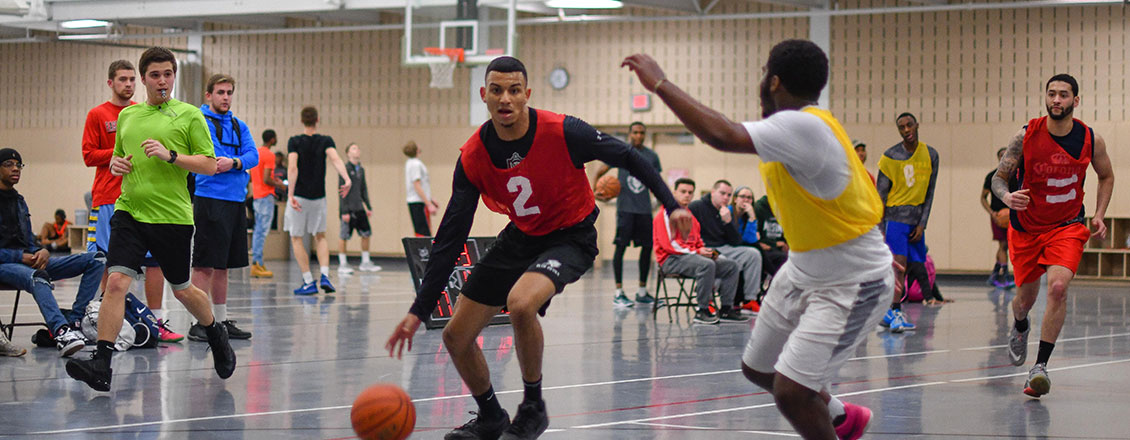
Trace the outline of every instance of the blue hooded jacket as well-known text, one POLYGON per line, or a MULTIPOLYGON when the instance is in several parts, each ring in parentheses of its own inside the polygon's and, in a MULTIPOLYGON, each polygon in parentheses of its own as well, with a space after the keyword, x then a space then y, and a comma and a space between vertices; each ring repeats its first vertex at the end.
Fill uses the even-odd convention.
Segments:
POLYGON ((231 201, 243 202, 247 195, 247 187, 250 177, 247 171, 256 166, 259 160, 257 148, 249 127, 229 112, 222 114, 215 113, 206 103, 200 107, 211 133, 216 157, 238 158, 242 163, 242 169, 234 169, 211 176, 195 175, 195 196, 231 201), (237 143, 233 122, 240 124, 240 137, 237 143), (222 136, 217 136, 216 124, 218 120, 222 136))

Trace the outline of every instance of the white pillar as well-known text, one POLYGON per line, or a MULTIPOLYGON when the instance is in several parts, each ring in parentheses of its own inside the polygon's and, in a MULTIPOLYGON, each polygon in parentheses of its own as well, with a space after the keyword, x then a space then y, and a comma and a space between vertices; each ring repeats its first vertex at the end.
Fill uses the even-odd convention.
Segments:
MULTIPOLYGON (((827 14, 818 14, 810 15, 809 22, 809 39, 822 49, 829 57, 829 84, 823 91, 818 102, 820 107, 825 108, 829 107, 829 97, 831 93, 831 77, 833 70, 831 63, 830 42, 831 38, 830 21, 831 16, 827 14)), ((826 1, 824 8, 812 8, 813 12, 829 10, 826 1)))

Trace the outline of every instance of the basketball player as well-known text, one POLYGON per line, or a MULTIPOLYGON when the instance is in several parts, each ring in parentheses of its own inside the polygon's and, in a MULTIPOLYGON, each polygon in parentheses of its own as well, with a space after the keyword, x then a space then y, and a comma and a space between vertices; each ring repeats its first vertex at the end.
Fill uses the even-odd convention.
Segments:
POLYGON ((193 231, 193 210, 186 184, 188 172, 212 176, 217 169, 210 133, 202 113, 194 106, 171 98, 177 67, 173 53, 165 48, 153 47, 143 52, 138 65, 148 95, 145 103, 128 107, 119 114, 114 152, 109 168, 114 175, 124 176, 113 219, 107 261, 110 273, 100 311, 97 348, 90 360, 71 359, 66 365, 67 374, 99 391, 109 391, 112 377, 111 358, 113 347, 123 321, 125 296, 132 278, 137 276, 147 251, 161 264, 165 278, 171 284, 177 298, 205 329, 218 375, 226 380, 234 372, 236 357, 229 343, 226 328, 214 319, 208 295, 190 283, 190 262, 193 231))
MULTIPOLYGON (((115 203, 121 193, 122 178, 111 173, 109 166, 113 153, 119 113, 126 107, 136 103, 130 99, 134 96, 136 76, 133 64, 127 60, 117 60, 110 64, 107 84, 112 93, 108 101, 93 108, 88 112, 83 132, 82 147, 83 160, 87 167, 96 167, 92 192, 92 208, 89 220, 87 243, 87 251, 107 253, 111 228, 110 223, 115 211, 115 203)), ((151 255, 147 255, 142 264, 145 269, 144 287, 147 305, 153 312, 158 322, 160 342, 179 342, 185 337, 171 330, 166 319, 163 308, 164 279, 161 269, 151 255)), ((110 268, 107 264, 101 283, 100 291, 105 291, 110 268)))
POLYGON ((1104 139, 1079 120, 1072 118, 1073 110, 1080 103, 1078 83, 1069 74, 1057 74, 1046 82, 1044 99, 1048 116, 1033 119, 1013 136, 992 181, 992 191, 1011 209, 1008 242, 1016 283, 1019 287, 1011 305, 1015 321, 1009 340, 1009 355, 1013 365, 1022 366, 1027 356, 1027 339, 1030 328, 1028 314, 1037 299, 1041 274, 1047 273, 1047 304, 1042 324, 1037 358, 1022 392, 1034 398, 1050 392, 1050 380, 1045 369, 1065 320, 1067 290, 1080 261, 1084 245, 1091 236, 1106 237, 1107 228, 1103 222, 1114 185, 1114 175, 1104 139), (1093 167, 1099 179, 1094 216, 1091 220, 1092 234, 1084 222, 1083 189, 1088 164, 1093 167), (1009 178, 1016 178, 1015 186, 1010 187, 1009 178))
MULTIPOLYGON (((627 247, 633 243, 640 248, 638 267, 639 273, 639 286, 635 296, 635 302, 650 304, 656 300, 646 289, 651 260, 652 240, 652 202, 647 189, 640 180, 625 170, 619 170, 618 175, 621 191, 617 199, 615 247, 613 258, 613 267, 615 287, 614 305, 620 307, 633 307, 635 303, 626 296, 622 286, 623 272, 623 257, 627 247)), ((629 139, 631 146, 660 173, 662 169, 658 155, 652 150, 643 145, 646 135, 646 126, 641 122, 636 121, 629 125, 629 139)), ((597 180, 611 169, 608 165, 602 163, 593 179, 593 186, 595 189, 597 180)))
MULTIPOLYGON (((902 113, 895 120, 902 141, 887 149, 879 159, 879 172, 876 185, 879 194, 884 203, 885 239, 899 265, 907 268, 907 273, 896 273, 896 281, 902 284, 907 276, 917 281, 923 292, 932 291, 925 263, 926 255, 925 232, 932 206, 939 166, 939 156, 935 149, 920 141, 918 136, 919 124, 912 113, 902 113)), ((915 330, 916 326, 908 321, 901 309, 902 297, 894 299, 881 324, 896 333, 915 330)))
MULTIPOLYGON (((995 287, 1005 289, 1014 287, 1015 283, 1009 279, 1007 225, 1002 226, 997 224, 996 217, 998 212, 1008 209, 1004 202, 992 192, 991 187, 992 178, 997 174, 995 169, 987 174, 980 199, 981 205, 990 214, 990 224, 993 240, 998 243, 994 268, 988 280, 988 284, 995 287)), ((1001 148, 997 153, 998 165, 1007 148, 1001 148)))
POLYGON ((418 295, 408 314, 394 329, 386 345, 391 356, 400 356, 422 322, 430 316, 469 234, 480 194, 487 208, 511 218, 489 253, 475 266, 457 302, 453 316, 443 331, 443 340, 464 383, 472 393, 480 409, 474 419, 447 434, 444 439, 534 439, 544 432, 549 423, 545 403, 541 396, 543 334, 537 315, 547 309, 550 299, 590 268, 597 253, 595 222, 598 212, 584 169, 584 163, 595 160, 626 168, 641 180, 672 213, 671 218, 685 235, 689 230, 690 212, 679 208, 657 171, 627 144, 597 131, 578 118, 528 108, 530 94, 525 66, 515 57, 498 57, 489 64, 480 94, 492 117, 463 146, 455 168, 452 196, 437 232, 433 250, 418 295), (509 311, 525 390, 524 398, 512 422, 495 397, 487 363, 475 340, 483 328, 505 306, 509 311))
POLYGON ((815 106, 828 77, 828 59, 820 48, 806 40, 786 40, 771 49, 760 86, 763 121, 737 123, 700 103, 673 83, 649 55, 638 54, 627 57, 622 64, 634 71, 645 88, 657 94, 693 134, 718 150, 760 155, 760 167, 772 208, 789 240, 789 257, 777 273, 766 296, 742 359, 742 369, 747 378, 773 394, 778 408, 804 439, 860 438, 871 416, 870 409, 841 402, 827 393, 831 379, 880 319, 895 290, 892 256, 877 225, 882 216, 883 206, 844 129, 828 111, 815 106))

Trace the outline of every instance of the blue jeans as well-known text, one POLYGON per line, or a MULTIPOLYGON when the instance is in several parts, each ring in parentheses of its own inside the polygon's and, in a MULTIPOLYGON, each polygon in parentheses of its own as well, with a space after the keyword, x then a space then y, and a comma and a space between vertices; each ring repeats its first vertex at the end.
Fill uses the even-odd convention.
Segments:
POLYGON ((10 263, 0 264, 0 281, 22 290, 31 292, 53 334, 63 325, 77 321, 84 315, 86 307, 98 291, 104 267, 104 257, 99 253, 88 252, 61 257, 50 258, 44 270, 37 270, 20 263, 10 263), (71 278, 82 275, 70 316, 64 316, 60 310, 53 293, 51 281, 71 278))
POLYGON ((275 198, 272 194, 262 198, 253 200, 253 208, 255 217, 252 241, 252 262, 263 266, 263 251, 266 237, 269 231, 275 207, 275 198))

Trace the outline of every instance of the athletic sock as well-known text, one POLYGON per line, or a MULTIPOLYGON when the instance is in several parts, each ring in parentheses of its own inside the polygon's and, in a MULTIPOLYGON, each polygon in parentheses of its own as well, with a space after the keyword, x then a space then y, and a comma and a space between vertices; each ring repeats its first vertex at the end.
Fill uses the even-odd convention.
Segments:
POLYGON ((365 263, 371 263, 370 251, 362 251, 362 262, 365 263))
POLYGON ((993 278, 995 278, 999 277, 1001 269, 1002 269, 1001 265, 999 262, 994 264, 994 269, 993 267, 992 274, 993 278))
POLYGON ((1055 344, 1041 340, 1039 344, 1039 349, 1037 357, 1036 363, 1041 363, 1046 365, 1055 346, 1055 344))
POLYGON ((535 382, 526 382, 523 378, 524 390, 524 401, 538 401, 542 399, 542 379, 540 378, 535 382))
POLYGON ((834 425, 840 425, 845 419, 846 413, 844 405, 839 399, 834 396, 833 395, 828 403, 828 410, 834 425))
POLYGON ((342 266, 346 266, 347 264, 347 255, 344 253, 339 253, 338 255, 339 265, 342 266))
POLYGON ((224 304, 214 304, 213 307, 214 320, 222 322, 227 320, 226 313, 226 303, 224 304))
POLYGON ((639 286, 638 290, 637 291, 637 295, 642 296, 646 295, 648 294, 647 290, 645 286, 639 286))
POLYGON ((327 266, 321 266, 320 269, 320 274, 327 277, 329 276, 329 267, 327 266))
POLYGON ((473 396, 479 408, 479 416, 486 420, 494 420, 502 417, 503 411, 496 397, 492 385, 487 391, 480 395, 473 396))
POLYGON ((151 308, 152 313, 153 311, 154 318, 158 320, 159 321, 163 321, 166 319, 166 315, 164 310, 162 309, 153 309, 151 308))
POLYGON ((892 304, 890 308, 892 310, 901 311, 901 303, 894 303, 896 304, 892 304))
POLYGON ((1014 327, 1019 333, 1025 333, 1029 328, 1029 321, 1027 317, 1022 320, 1015 320, 1014 327))
POLYGON ((111 342, 100 340, 97 341, 97 346, 94 357, 96 359, 105 359, 108 361, 111 359, 114 348, 114 344, 111 342))
POLYGON ((307 271, 302 274, 302 276, 304 284, 308 284, 313 282, 314 278, 311 272, 307 271))

